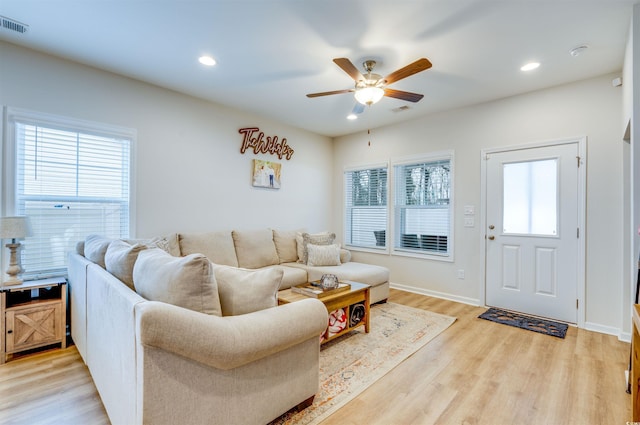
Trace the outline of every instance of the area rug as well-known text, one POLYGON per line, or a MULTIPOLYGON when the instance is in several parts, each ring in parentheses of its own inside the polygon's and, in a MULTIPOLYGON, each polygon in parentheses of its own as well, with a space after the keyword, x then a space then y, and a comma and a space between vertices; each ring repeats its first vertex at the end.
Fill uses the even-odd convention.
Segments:
POLYGON ((292 410, 271 423, 273 425, 295 424, 306 425, 316 424, 326 418, 355 397, 450 326, 456 319, 451 317, 394 303, 387 303, 372 306, 370 333, 366 334, 363 327, 322 345, 320 356, 320 388, 311 406, 299 412, 292 410))
POLYGON ((537 318, 507 311, 495 308, 490 308, 478 317, 487 320, 544 334, 554 336, 560 338, 564 338, 568 328, 567 324, 537 318))

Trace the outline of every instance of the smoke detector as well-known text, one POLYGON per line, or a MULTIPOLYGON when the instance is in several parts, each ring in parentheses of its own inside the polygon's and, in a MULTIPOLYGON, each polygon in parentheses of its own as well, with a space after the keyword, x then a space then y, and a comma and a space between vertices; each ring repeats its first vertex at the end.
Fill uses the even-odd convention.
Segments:
POLYGON ((7 17, 0 16, 0 28, 5 29, 23 34, 28 30, 29 26, 27 25, 7 17))
POLYGON ((587 50, 589 46, 587 45, 581 45, 579 46, 574 48, 570 50, 569 54, 573 57, 577 57, 578 56, 586 50, 587 50))

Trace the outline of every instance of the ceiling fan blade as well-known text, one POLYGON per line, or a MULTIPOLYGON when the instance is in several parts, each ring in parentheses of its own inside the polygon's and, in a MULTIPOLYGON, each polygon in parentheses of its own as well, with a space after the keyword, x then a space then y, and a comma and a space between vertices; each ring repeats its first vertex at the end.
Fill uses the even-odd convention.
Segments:
POLYGON ((387 85, 405 78, 422 71, 429 69, 432 65, 430 61, 426 58, 422 58, 384 77, 387 85))
POLYGON ((363 76, 360 72, 353 64, 349 59, 345 58, 337 58, 332 60, 355 81, 365 80, 363 76))
POLYGON ((358 102, 356 102, 353 108, 352 113, 353 114, 358 115, 364 112, 365 106, 365 105, 358 102))
POLYGON ((305 95, 310 98, 324 96, 338 94, 346 93, 356 91, 353 89, 345 89, 343 90, 339 90, 326 92, 322 92, 309 94, 305 95))
POLYGON ((384 88, 384 94, 385 96, 394 98, 407 101, 414 102, 414 103, 420 101, 425 95, 420 94, 403 91, 388 88, 384 88))

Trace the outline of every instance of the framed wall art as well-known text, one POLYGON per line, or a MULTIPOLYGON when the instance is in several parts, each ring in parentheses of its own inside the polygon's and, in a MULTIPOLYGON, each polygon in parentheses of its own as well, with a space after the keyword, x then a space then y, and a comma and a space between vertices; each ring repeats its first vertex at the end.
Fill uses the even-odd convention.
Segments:
POLYGON ((281 164, 276 162, 253 159, 252 183, 254 187, 259 187, 275 189, 279 189, 281 186, 281 164))

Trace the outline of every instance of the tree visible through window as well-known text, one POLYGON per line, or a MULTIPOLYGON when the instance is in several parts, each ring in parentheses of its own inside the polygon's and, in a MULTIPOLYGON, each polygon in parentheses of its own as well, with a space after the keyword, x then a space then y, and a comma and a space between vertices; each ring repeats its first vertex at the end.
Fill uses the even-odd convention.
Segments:
POLYGON ((394 248, 400 251, 434 254, 449 256, 451 252, 450 226, 451 220, 451 157, 440 159, 431 159, 427 157, 410 163, 395 165, 394 170, 396 179, 394 248))
POLYGON ((352 246, 365 247, 386 247, 385 238, 387 223, 387 166, 384 167, 345 171, 345 202, 346 206, 345 217, 345 243, 352 246))

